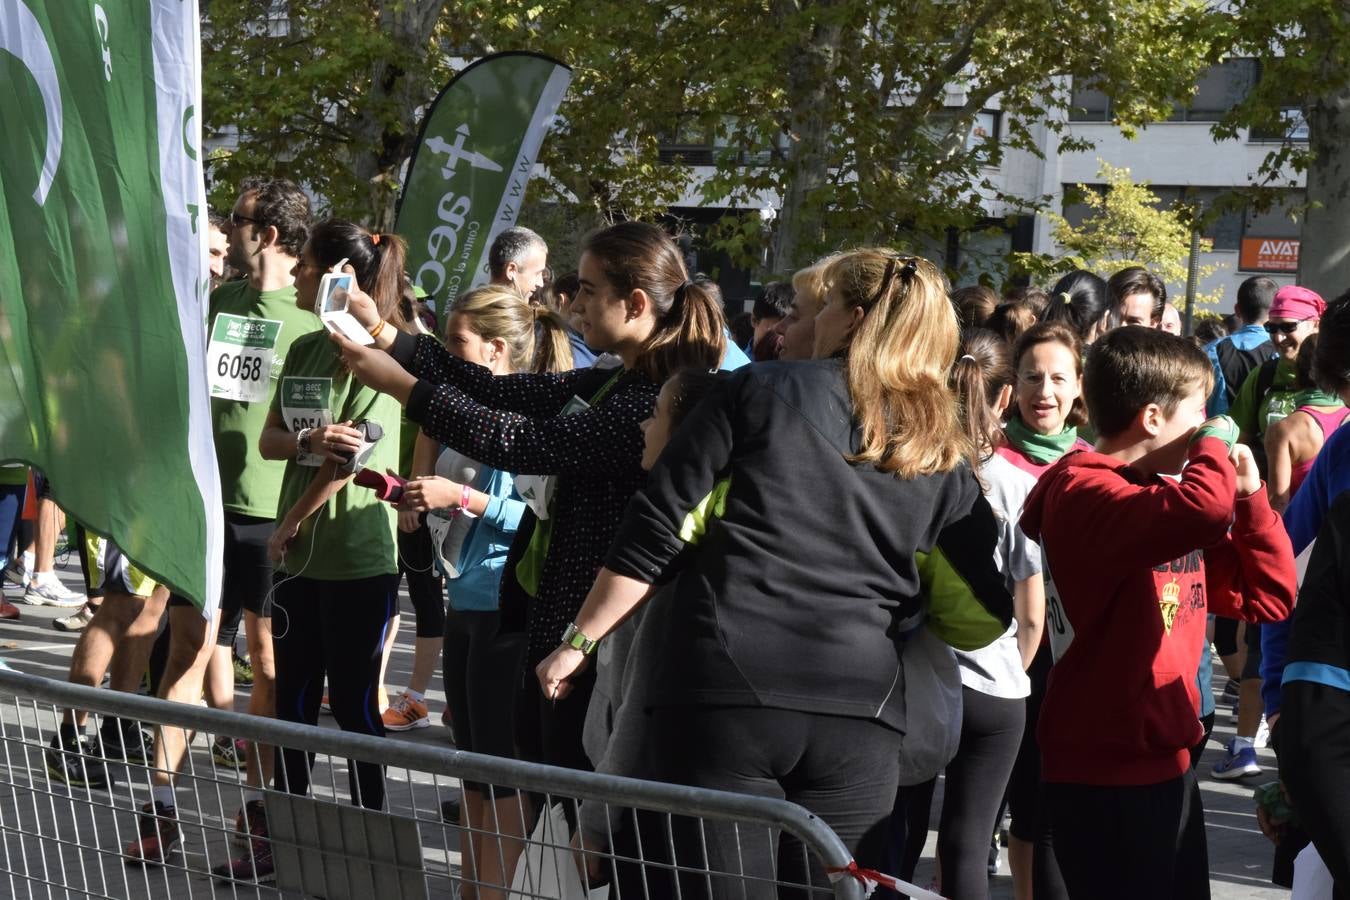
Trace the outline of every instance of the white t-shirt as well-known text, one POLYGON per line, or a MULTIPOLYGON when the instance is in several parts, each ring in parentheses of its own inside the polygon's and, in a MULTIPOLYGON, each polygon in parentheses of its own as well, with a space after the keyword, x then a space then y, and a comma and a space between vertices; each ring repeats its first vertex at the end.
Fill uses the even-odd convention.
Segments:
MULTIPOLYGON (((1040 547, 1028 538, 1018 524, 1027 497, 1036 484, 1036 478, 995 453, 981 465, 979 476, 985 488, 985 495, 999 523, 1000 535, 995 560, 1011 594, 1015 583, 1041 572, 1040 547)), ((1030 694, 1030 682, 1023 669, 1016 641, 1017 623, 1015 619, 1005 634, 989 646, 973 651, 956 651, 963 686, 991 696, 1007 699, 1025 698, 1030 694)))

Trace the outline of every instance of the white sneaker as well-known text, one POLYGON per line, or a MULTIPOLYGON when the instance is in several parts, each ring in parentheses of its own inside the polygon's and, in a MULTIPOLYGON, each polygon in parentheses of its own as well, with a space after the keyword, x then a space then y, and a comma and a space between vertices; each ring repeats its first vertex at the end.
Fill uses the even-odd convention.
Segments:
POLYGON ((64 632, 81 632, 92 620, 94 612, 86 603, 80 610, 69 616, 54 619, 52 625, 56 630, 64 632))
POLYGON ((19 602, 37 606, 47 605, 62 608, 75 608, 83 606, 87 600, 86 595, 67 589, 53 573, 41 573, 33 577, 19 602))

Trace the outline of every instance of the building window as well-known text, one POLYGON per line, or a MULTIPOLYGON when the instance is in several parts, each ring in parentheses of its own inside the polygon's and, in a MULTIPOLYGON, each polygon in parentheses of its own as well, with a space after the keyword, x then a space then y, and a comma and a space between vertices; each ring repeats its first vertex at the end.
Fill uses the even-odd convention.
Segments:
MULTIPOLYGON (((1247 97, 1259 76, 1259 67, 1255 59, 1239 58, 1225 61, 1209 68, 1199 75, 1194 94, 1185 100, 1176 102, 1168 121, 1214 122, 1247 97)), ((1081 86, 1076 82, 1072 91, 1069 121, 1074 122, 1110 122, 1114 116, 1109 97, 1095 88, 1090 80, 1085 80, 1081 86)))
MULTIPOLYGON (((1160 209, 1173 209, 1181 205, 1199 205, 1202 211, 1206 211, 1229 190, 1221 187, 1170 186, 1149 185, 1149 189, 1157 199, 1156 207, 1160 209)), ((1243 228, 1243 212, 1238 210, 1224 212, 1205 222, 1200 236, 1211 243, 1212 250, 1235 251, 1239 249, 1243 228)), ((1064 200, 1062 215, 1074 229, 1079 228, 1094 212, 1082 199, 1084 190, 1100 193, 1106 189, 1106 185, 1100 184, 1086 185, 1062 185, 1064 200)))
POLYGON ((1256 82, 1259 72, 1257 61, 1249 57, 1229 60, 1209 68, 1198 78, 1196 90, 1187 103, 1178 103, 1174 108, 1171 121, 1213 122, 1218 121, 1230 110, 1247 97, 1256 82))

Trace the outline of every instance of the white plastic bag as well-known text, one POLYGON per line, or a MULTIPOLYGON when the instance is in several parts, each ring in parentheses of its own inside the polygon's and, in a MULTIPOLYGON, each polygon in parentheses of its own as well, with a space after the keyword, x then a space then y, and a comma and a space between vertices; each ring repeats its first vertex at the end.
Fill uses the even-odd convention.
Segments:
POLYGON ((562 804, 556 804, 540 815, 513 875, 509 900, 536 900, 541 897, 550 900, 607 900, 609 892, 608 885, 587 892, 583 886, 578 866, 578 857, 570 847, 570 832, 562 804))
POLYGON ((1332 900, 1334 884, 1331 874, 1314 845, 1310 843, 1296 856, 1292 889, 1291 900, 1332 900))
MULTIPOLYGON (((463 547, 475 516, 457 508, 448 510, 430 510, 426 517, 426 523, 431 536, 433 549, 447 576, 452 579, 458 576, 458 565, 463 547)), ((482 468, 481 464, 464 456, 456 451, 445 448, 438 458, 435 469, 435 475, 460 484, 474 484, 482 468)))

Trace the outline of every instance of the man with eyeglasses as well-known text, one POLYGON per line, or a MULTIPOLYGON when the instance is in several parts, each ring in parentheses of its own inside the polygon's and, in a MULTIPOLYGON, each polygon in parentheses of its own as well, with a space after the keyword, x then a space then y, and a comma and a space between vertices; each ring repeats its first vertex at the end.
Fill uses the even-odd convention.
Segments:
MULTIPOLYGON (((204 677, 209 680, 208 698, 224 707, 233 705, 233 646, 243 617, 254 675, 249 712, 271 717, 275 700, 270 601, 272 571, 266 548, 273 529, 284 463, 262 459, 257 444, 291 342, 320 326, 313 312, 296 307, 295 270, 311 224, 310 200, 295 183, 282 179, 246 178, 226 224, 226 264, 243 277, 214 289, 209 299, 207 373, 212 400, 212 422, 225 512, 223 574, 220 611, 209 623, 187 599, 175 596, 169 600, 169 655, 158 695, 166 699, 194 704, 202 694, 204 677)), ((163 728, 157 736, 150 802, 141 807, 137 839, 124 850, 127 860, 160 864, 180 841, 172 779, 186 754, 181 731, 163 728)), ((216 764, 245 770, 245 808, 236 819, 236 830, 252 836, 263 787, 270 778, 273 762, 271 750, 224 737, 211 748, 216 764)), ((236 871, 232 860, 230 874, 240 878, 259 877, 270 863, 245 856, 236 871)))
MULTIPOLYGON (((1251 371, 1245 379, 1229 412, 1238 425, 1241 441, 1252 449, 1263 479, 1267 476, 1265 436, 1270 427, 1290 414, 1297 407, 1296 363, 1300 348, 1308 337, 1316 332, 1327 304, 1316 292, 1300 286, 1284 286, 1275 293, 1264 327, 1277 355, 1251 371)), ((1260 675, 1261 655, 1260 627, 1247 624, 1245 640, 1247 650, 1238 691, 1236 736, 1228 743, 1224 757, 1213 766, 1215 778, 1230 780, 1261 774, 1262 770, 1254 751, 1264 743, 1261 733, 1263 724, 1260 675)))

